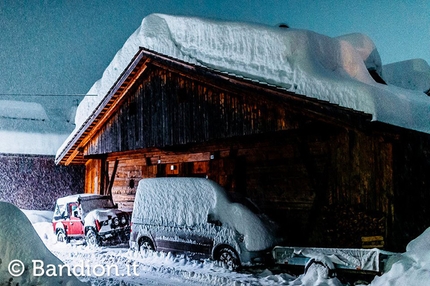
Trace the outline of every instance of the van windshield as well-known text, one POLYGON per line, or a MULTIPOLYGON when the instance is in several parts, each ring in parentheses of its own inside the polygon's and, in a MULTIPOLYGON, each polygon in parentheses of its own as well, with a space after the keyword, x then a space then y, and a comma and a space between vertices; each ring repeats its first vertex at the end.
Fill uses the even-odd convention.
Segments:
POLYGON ((102 197, 104 198, 98 198, 87 200, 83 200, 81 201, 82 209, 85 212, 89 212, 95 209, 108 208, 115 208, 115 207, 111 199, 107 197, 106 198, 102 197))
POLYGON ((241 204, 246 207, 255 214, 261 214, 261 212, 254 202, 253 202, 248 198, 239 193, 229 193, 227 194, 231 202, 241 204))

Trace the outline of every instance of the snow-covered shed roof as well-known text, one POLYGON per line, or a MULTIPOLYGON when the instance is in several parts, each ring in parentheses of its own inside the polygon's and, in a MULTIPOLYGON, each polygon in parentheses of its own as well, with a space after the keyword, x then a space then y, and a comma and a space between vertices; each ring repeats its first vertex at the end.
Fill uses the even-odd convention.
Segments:
POLYGON ((333 38, 307 30, 289 29, 246 23, 220 21, 191 17, 183 17, 158 14, 152 14, 143 19, 141 26, 131 35, 106 69, 101 79, 94 84, 88 93, 98 95, 85 97, 78 107, 75 120, 76 128, 58 151, 57 158, 69 147, 72 140, 91 117, 95 110, 118 80, 141 46, 142 47, 188 63, 262 82, 308 97, 321 100, 372 115, 373 120, 423 132, 430 133, 430 99, 423 92, 405 89, 392 85, 386 85, 375 82, 368 71, 373 69, 380 73, 381 65, 379 54, 374 44, 366 35, 354 34, 333 38))
POLYGON ((73 129, 74 127, 74 117, 77 106, 84 96, 67 96, 33 95, 3 95, 0 99, 0 153, 11 154, 38 155, 55 155, 58 149, 73 129))

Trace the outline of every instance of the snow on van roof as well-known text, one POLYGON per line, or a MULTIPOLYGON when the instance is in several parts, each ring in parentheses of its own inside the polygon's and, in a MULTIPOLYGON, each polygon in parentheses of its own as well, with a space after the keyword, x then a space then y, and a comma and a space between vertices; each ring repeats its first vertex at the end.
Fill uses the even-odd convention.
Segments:
POLYGON ((149 179, 142 179, 139 183, 134 204, 132 216, 132 223, 138 223, 165 226, 178 226, 182 225, 195 226, 207 224, 208 215, 212 215, 214 219, 219 220, 222 224, 233 228, 243 235, 246 248, 251 251, 256 251, 265 249, 274 245, 276 239, 269 224, 250 210, 241 204, 237 203, 232 203, 228 198, 224 189, 219 185, 213 181, 201 178, 151 178, 149 179))
POLYGON ((58 151, 57 157, 78 131, 113 85, 141 47, 190 63, 274 85, 293 92, 370 114, 375 120, 410 129, 430 133, 429 117, 430 99, 424 93, 382 84, 376 83, 370 75, 367 69, 374 69, 379 73, 381 64, 379 54, 371 39, 362 34, 354 34, 333 38, 306 30, 288 29, 248 23, 219 21, 200 18, 153 14, 144 18, 140 26, 128 39, 112 60, 100 79, 91 88, 79 106, 75 118, 76 128, 58 151))
POLYGON ((173 225, 197 225, 207 222, 208 212, 214 208, 217 201, 217 196, 223 196, 224 192, 222 188, 212 181, 204 179, 194 178, 153 178, 149 179, 142 179, 139 183, 133 210, 133 221, 141 221, 148 224, 173 225))

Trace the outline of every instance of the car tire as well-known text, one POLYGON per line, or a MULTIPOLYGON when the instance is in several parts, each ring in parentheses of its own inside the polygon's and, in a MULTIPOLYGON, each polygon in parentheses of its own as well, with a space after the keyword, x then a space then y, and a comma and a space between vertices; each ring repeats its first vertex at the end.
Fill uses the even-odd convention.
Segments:
POLYGON ((234 250, 230 247, 221 247, 217 252, 217 256, 216 254, 215 260, 219 261, 224 268, 231 270, 236 270, 240 267, 240 263, 239 258, 235 250, 234 250))
POLYGON ((101 240, 99 236, 95 231, 95 230, 91 228, 91 229, 88 230, 86 236, 86 242, 88 246, 100 246, 101 244, 101 240))
POLYGON ((139 250, 149 250, 153 251, 155 250, 154 245, 151 239, 147 237, 144 237, 139 240, 139 250))
POLYGON ((64 243, 68 243, 69 241, 69 240, 63 229, 57 229, 56 233, 57 241, 57 242, 64 243))

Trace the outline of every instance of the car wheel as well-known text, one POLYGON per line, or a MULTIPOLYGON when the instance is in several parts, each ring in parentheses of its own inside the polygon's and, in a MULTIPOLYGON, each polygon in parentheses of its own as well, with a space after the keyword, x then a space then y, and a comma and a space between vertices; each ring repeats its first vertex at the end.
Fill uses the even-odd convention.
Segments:
POLYGON ((94 229, 89 229, 87 232, 86 237, 86 241, 87 245, 92 246, 99 246, 101 245, 101 241, 99 236, 95 231, 94 229))
POLYGON ((63 229, 58 229, 56 232, 57 241, 61 243, 67 243, 69 242, 67 237, 63 229))
POLYGON ((220 262, 222 266, 230 270, 235 270, 239 268, 240 264, 239 259, 237 254, 234 250, 229 247, 221 247, 217 253, 216 260, 220 262))
POLYGON ((155 249, 153 244, 150 238, 146 237, 139 239, 139 250, 149 250, 154 251, 155 249))

